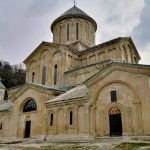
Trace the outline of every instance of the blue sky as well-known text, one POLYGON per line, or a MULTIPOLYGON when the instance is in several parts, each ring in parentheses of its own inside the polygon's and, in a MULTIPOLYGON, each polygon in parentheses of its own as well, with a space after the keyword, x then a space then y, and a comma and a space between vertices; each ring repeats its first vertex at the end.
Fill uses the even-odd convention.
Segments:
MULTIPOLYGON (((50 30, 50 26, 53 21, 64 12, 73 6, 73 0, 25 0, 1 0, 0 3, 0 60, 8 61, 12 64, 17 64, 22 62, 42 41, 52 42, 52 34, 50 30)), ((149 18, 150 10, 150 0, 93 0, 95 1, 87 0, 81 0, 77 2, 77 6, 88 14, 95 19, 98 25, 98 29, 96 35, 96 45, 120 36, 131 36, 142 58, 140 63, 145 64, 150 64, 150 29, 149 31, 150 23, 150 16, 149 18)))

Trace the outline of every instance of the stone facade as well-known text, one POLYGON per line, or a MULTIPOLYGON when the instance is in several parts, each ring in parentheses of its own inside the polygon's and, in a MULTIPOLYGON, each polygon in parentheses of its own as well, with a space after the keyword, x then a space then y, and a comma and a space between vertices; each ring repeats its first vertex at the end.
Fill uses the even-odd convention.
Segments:
MULTIPOLYGON (((27 69, 26 78, 26 84, 21 86, 12 88, 8 90, 9 96, 9 100, 5 101, 1 100, 0 109, 0 132, 0 137, 30 138, 50 138, 57 135, 61 137, 61 135, 69 136, 85 137, 89 136, 93 137, 100 136, 142 135, 150 135, 150 125, 149 127, 150 117, 149 101, 150 95, 150 65, 139 65, 140 56, 131 38, 129 37, 120 37, 95 46, 95 34, 97 27, 96 22, 84 12, 75 6, 54 21, 51 27, 54 36, 53 43, 47 42, 42 42, 24 61, 27 69)), ((4 88, 2 91, 0 97, 4 97, 4 88)))

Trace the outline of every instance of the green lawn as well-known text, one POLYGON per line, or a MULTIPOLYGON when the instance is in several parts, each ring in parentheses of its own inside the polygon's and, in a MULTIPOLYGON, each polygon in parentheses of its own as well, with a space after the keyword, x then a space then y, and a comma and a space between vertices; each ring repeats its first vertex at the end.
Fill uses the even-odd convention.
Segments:
MULTIPOLYGON (((147 149, 145 150, 150 150, 150 143, 123 143, 119 145, 114 148, 113 150, 140 150, 140 148, 145 147, 146 148, 147 146, 147 149)), ((144 149, 143 148, 143 150, 144 150, 144 149)))
MULTIPOLYGON (((56 147, 50 146, 46 146, 48 147, 44 147, 40 148, 40 149, 41 150, 97 150, 97 147, 91 146, 93 147, 87 146, 72 146, 58 147, 54 146, 56 147)), ((24 149, 22 150, 39 150, 39 149, 33 148, 26 148, 24 149)))

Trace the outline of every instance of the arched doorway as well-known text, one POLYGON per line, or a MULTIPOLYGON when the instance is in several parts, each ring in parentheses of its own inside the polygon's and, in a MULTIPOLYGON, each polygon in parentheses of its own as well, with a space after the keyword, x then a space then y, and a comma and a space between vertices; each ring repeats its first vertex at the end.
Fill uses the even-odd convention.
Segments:
POLYGON ((109 111, 109 120, 110 132, 110 136, 122 136, 122 121, 121 112, 119 108, 117 107, 112 107, 109 111))
POLYGON ((31 120, 27 121, 25 123, 25 129, 24 138, 30 138, 30 134, 31 126, 31 120))
POLYGON ((27 116, 25 119, 25 123, 24 134, 24 138, 30 138, 31 127, 31 123, 30 116, 27 116))
MULTIPOLYGON (((22 110, 25 116, 26 113, 33 112, 37 110, 37 105, 35 100, 33 99, 29 99, 29 100, 25 102, 23 106, 23 110, 22 110)), ((28 116, 25 118, 24 129, 24 138, 30 138, 31 134, 31 121, 30 116, 28 116)))

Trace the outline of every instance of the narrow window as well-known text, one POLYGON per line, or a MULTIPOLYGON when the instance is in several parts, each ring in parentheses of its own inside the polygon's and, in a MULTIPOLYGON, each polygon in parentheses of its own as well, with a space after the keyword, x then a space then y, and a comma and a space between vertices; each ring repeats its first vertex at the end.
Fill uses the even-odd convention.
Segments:
POLYGON ((112 91, 111 92, 111 102, 116 102, 117 100, 117 95, 116 90, 112 91))
POLYGON ((60 25, 59 36, 59 43, 61 43, 61 34, 62 30, 61 32, 61 27, 60 25))
POLYGON ((7 90, 5 90, 4 97, 4 101, 8 100, 8 94, 7 90))
POLYGON ((73 125, 73 113, 74 112, 70 111, 70 125, 73 125))
POLYGON ((2 122, 0 125, 0 130, 4 129, 3 128, 2 122))
POLYGON ((34 83, 35 73, 33 71, 32 76, 32 83, 34 83))
POLYGON ((79 38, 79 25, 80 24, 76 23, 76 40, 80 39, 79 38))
POLYGON ((69 22, 67 25, 67 41, 69 41, 69 29, 70 31, 69 26, 69 22))
POLYGON ((50 115, 50 126, 54 126, 53 125, 54 116, 52 112, 50 115))
POLYGON ((42 72, 42 84, 45 85, 46 79, 46 67, 44 65, 42 72))
POLYGON ((58 72, 57 68, 57 64, 55 64, 54 71, 54 86, 57 82, 57 70, 58 72))

